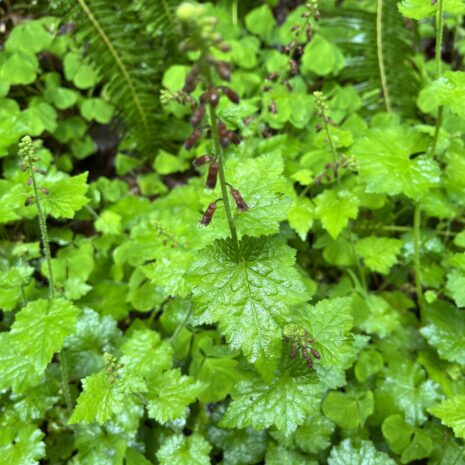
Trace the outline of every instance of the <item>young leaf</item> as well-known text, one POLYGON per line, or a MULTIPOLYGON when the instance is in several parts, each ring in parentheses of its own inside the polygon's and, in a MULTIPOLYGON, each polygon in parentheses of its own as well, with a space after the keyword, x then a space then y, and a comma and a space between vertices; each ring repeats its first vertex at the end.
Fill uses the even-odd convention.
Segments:
POLYGON ((441 398, 438 384, 430 379, 426 379, 423 369, 416 363, 409 360, 403 361, 395 361, 390 364, 389 374, 382 383, 380 389, 381 393, 391 398, 398 409, 403 413, 406 420, 413 425, 423 424, 427 420, 425 410, 430 407, 441 398))
POLYGON ((436 348, 441 358, 449 361, 465 365, 465 314, 451 305, 443 301, 437 301, 426 308, 426 316, 427 326, 423 327, 420 331, 430 344, 436 348))
POLYGON ((27 357, 39 373, 45 370, 52 358, 54 353, 59 351, 63 344, 64 338, 72 333, 75 328, 77 317, 79 313, 79 309, 72 305, 72 303, 62 298, 51 300, 40 299, 31 302, 18 313, 9 334, 11 338, 20 348, 21 356, 27 357))
POLYGON ((359 199, 347 190, 340 191, 326 190, 315 199, 316 207, 315 211, 316 215, 321 221, 324 227, 329 233, 333 239, 337 239, 342 230, 347 226, 349 219, 355 219, 358 213, 359 199))
POLYGON ((196 381, 192 377, 181 375, 180 369, 176 369, 167 371, 160 375, 156 375, 149 378, 147 383, 148 389, 146 396, 148 400, 147 409, 149 417, 156 419, 160 423, 165 423, 170 420, 174 420, 186 417, 186 407, 195 401, 198 395, 202 392, 205 387, 203 383, 196 381))
POLYGON ((241 348, 250 362, 255 364, 260 372, 269 376, 273 373, 281 353, 282 338, 281 329, 289 312, 289 306, 306 300, 305 290, 294 264, 294 252, 277 238, 254 238, 244 237, 240 244, 240 258, 237 257, 231 240, 218 240, 211 246, 201 251, 190 272, 190 281, 194 286, 194 314, 196 324, 218 322, 221 330, 233 348, 241 348))
POLYGON ((459 395, 443 401, 442 403, 430 408, 429 412, 440 419, 443 424, 452 428, 456 436, 465 440, 465 395, 459 395))
POLYGON ((232 428, 243 428, 250 426, 257 430, 268 428, 273 425, 287 435, 295 431, 298 426, 303 424, 307 416, 314 414, 318 411, 323 387, 313 372, 298 375, 294 377, 290 372, 280 370, 271 382, 267 383, 260 377, 256 375, 236 385, 235 391, 232 396, 233 400, 221 422, 221 426, 232 428))
POLYGON ((290 450, 282 446, 277 446, 269 449, 266 455, 265 465, 281 465, 285 464, 300 465, 317 465, 317 462, 306 457, 302 454, 296 451, 290 450))
POLYGON ((354 444, 351 439, 345 439, 337 446, 332 448, 330 456, 328 460, 328 465, 396 465, 396 462, 393 460, 386 454, 377 450, 371 441, 362 440, 358 446, 354 444))
POLYGON ((48 181, 44 183, 44 187, 49 191, 48 195, 42 197, 41 201, 46 214, 56 218, 73 218, 76 211, 80 210, 84 205, 88 203, 89 199, 84 195, 87 191, 88 186, 86 182, 88 173, 86 172, 79 175, 55 181, 48 181))
POLYGON ((161 341, 159 334, 154 331, 148 329, 133 331, 131 337, 121 348, 122 353, 121 362, 125 368, 134 372, 141 376, 145 377, 154 373, 158 373, 171 367, 172 363, 173 350, 167 341, 161 341))
POLYGON ((397 256, 399 253, 403 244, 401 240, 383 237, 369 236, 358 241, 356 245, 356 251, 363 259, 367 267, 373 271, 383 274, 388 274, 390 269, 397 261, 397 256))
POLYGON ((211 446, 201 435, 194 433, 193 435, 186 437, 182 435, 176 435, 172 436, 166 440, 164 442, 156 454, 159 461, 160 465, 210 465, 210 459, 209 455, 212 448, 211 446))
POLYGON ((465 272, 457 270, 452 270, 447 277, 447 288, 455 302, 458 307, 465 307, 465 293, 464 289, 465 285, 465 272))
POLYGON ((86 423, 90 423, 94 422, 102 424, 118 413, 123 409, 123 405, 125 398, 120 382, 111 382, 106 372, 103 370, 98 373, 91 375, 83 380, 83 391, 78 398, 76 406, 68 423, 73 424, 81 422, 86 423))
POLYGON ((429 157, 422 154, 410 160, 411 155, 425 152, 428 146, 427 137, 412 129, 399 126, 382 129, 373 129, 367 133, 366 137, 355 143, 352 152, 358 160, 360 180, 366 183, 368 193, 385 193, 391 195, 397 195, 402 193, 415 200, 419 200, 430 188, 438 185, 440 181, 440 172, 438 164, 429 157))

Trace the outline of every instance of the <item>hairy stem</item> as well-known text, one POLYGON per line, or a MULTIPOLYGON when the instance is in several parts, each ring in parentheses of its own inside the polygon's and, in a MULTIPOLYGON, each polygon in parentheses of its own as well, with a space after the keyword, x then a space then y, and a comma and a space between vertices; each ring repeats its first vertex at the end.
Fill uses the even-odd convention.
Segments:
POLYGON ((232 213, 224 170, 224 157, 222 147, 219 138, 217 127, 218 122, 215 107, 210 104, 210 108, 211 128, 214 142, 215 150, 217 156, 219 171, 218 171, 222 195, 223 202, 225 209, 231 235, 236 254, 239 254, 239 245, 236 227, 232 213))
MULTIPOLYGON (((438 0, 438 8, 436 18, 436 36, 435 59, 435 78, 436 80, 440 79, 442 72, 442 66, 441 56, 442 52, 443 32, 443 20, 444 0, 438 0)), ((433 141, 430 152, 431 156, 435 153, 439 136, 440 130, 442 123, 442 118, 443 108, 439 107, 437 116, 433 141)))
POLYGON ((422 314, 424 313, 424 298, 422 290, 421 277, 420 245, 421 239, 420 233, 421 219, 421 208, 419 203, 416 203, 414 211, 413 237, 414 251, 414 263, 415 285, 417 296, 418 305, 422 314))
POLYGON ((378 62, 380 74, 381 83, 384 97, 385 104, 387 112, 391 112, 392 110, 387 82, 384 60, 382 36, 383 7, 383 0, 377 0, 377 7, 376 28, 377 48, 378 62))
POLYGON ((52 262, 50 249, 47 229, 46 222, 46 218, 42 209, 36 180, 31 158, 29 154, 27 158, 29 169, 30 174, 32 182, 33 193, 38 213, 40 232, 42 245, 47 265, 48 272, 49 290, 49 295, 50 299, 54 299, 54 289, 55 291, 54 280, 52 262))

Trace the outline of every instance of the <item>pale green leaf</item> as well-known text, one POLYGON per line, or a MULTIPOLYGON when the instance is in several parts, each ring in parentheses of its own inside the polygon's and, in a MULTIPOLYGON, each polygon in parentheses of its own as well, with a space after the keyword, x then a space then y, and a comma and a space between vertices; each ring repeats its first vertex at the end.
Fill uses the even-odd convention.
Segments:
POLYGON ((186 417, 186 408, 189 404, 193 403, 205 387, 203 383, 197 381, 192 377, 182 375, 179 369, 175 369, 153 376, 148 380, 147 405, 147 410, 150 417, 155 419, 162 424, 168 421, 186 417))
POLYGON ((174 435, 165 440, 156 454, 159 461, 160 465, 210 465, 210 458, 209 456, 212 446, 200 435, 196 433, 187 437, 180 435, 174 435))
POLYGON ((54 353, 60 351, 65 337, 71 334, 75 328, 79 309, 72 305, 72 303, 62 298, 50 300, 41 299, 31 302, 18 312, 9 334, 14 343, 17 343, 21 349, 21 355, 28 358, 38 372, 42 372, 51 360, 54 353))
POLYGON ((356 251, 364 261, 365 265, 371 270, 383 274, 388 274, 391 268, 397 261, 397 255, 399 254, 403 244, 401 240, 383 237, 369 236, 358 241, 356 245, 356 251))
POLYGON ((465 395, 461 395, 445 400, 440 404, 430 408, 429 411, 435 416, 439 418, 444 425, 451 427, 454 431, 455 435, 459 438, 465 439, 465 395))
POLYGON ((313 373, 305 373, 294 376, 289 372, 280 370, 271 383, 266 383, 260 376, 255 376, 236 385, 233 395, 233 400, 221 422, 222 426, 233 428, 243 428, 250 426, 257 430, 268 428, 273 425, 287 435, 295 431, 298 426, 303 424, 307 416, 314 414, 318 411, 323 387, 313 373))
POLYGON ((329 233, 333 239, 337 239, 342 230, 348 225, 349 219, 355 219, 358 213, 359 199, 350 192, 345 190, 340 191, 326 190, 315 199, 316 207, 315 211, 316 215, 321 221, 323 226, 329 233))
POLYGON ((85 195, 88 189, 87 180, 88 173, 86 172, 79 175, 55 181, 47 181, 42 184, 48 191, 48 195, 44 195, 41 200, 45 213, 56 218, 73 218, 76 211, 80 210, 89 200, 85 195))
POLYGON ((397 195, 402 193, 415 200, 419 200, 429 189, 438 185, 440 181, 440 172, 438 164, 430 157, 422 154, 410 160, 411 155, 425 152, 428 147, 428 139, 422 134, 412 129, 398 126, 382 129, 373 129, 367 133, 365 137, 355 143, 352 152, 359 162, 359 176, 361 181, 366 183, 368 193, 385 193, 391 195, 397 195))
POLYGON ((381 452, 376 449, 371 441, 362 440, 358 446, 354 444, 351 439, 345 439, 337 446, 332 448, 330 456, 328 460, 328 465, 396 465, 396 462, 383 452, 381 452))
MULTIPOLYGON (((404 16, 418 20, 433 16, 435 15, 438 9, 438 2, 429 0, 402 0, 398 6, 400 11, 404 16)), ((465 12, 465 5, 463 0, 443 0, 444 7, 444 11, 453 14, 460 14, 465 12)))

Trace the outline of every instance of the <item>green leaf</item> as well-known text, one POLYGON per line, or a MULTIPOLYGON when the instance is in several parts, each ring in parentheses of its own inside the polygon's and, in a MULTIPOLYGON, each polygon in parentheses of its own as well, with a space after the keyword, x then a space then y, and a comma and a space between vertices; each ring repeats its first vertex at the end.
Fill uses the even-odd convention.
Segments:
POLYGON ((352 151, 359 163, 359 176, 361 181, 366 183, 368 193, 385 193, 391 195, 397 195, 402 193, 415 200, 419 200, 429 189, 438 185, 440 181, 440 171, 436 162, 426 155, 420 155, 411 160, 409 155, 425 152, 428 146, 427 138, 413 129, 401 127, 393 127, 382 129, 374 129, 368 132, 366 136, 354 144, 352 151))
POLYGON ((296 444, 305 452, 311 454, 315 454, 327 448, 331 445, 331 436, 335 429, 335 425, 327 418, 319 413, 315 415, 307 417, 305 423, 296 430, 295 437, 296 444))
POLYGON ((5 43, 5 49, 10 52, 18 52, 32 53, 36 54, 48 48, 52 43, 54 36, 52 33, 46 30, 47 25, 45 19, 40 19, 42 20, 25 21, 15 26, 12 30, 5 43))
POLYGON ((161 465, 210 465, 210 458, 209 456, 212 446, 200 435, 196 433, 188 437, 181 435, 176 435, 172 436, 165 441, 157 452, 156 455, 161 465))
POLYGON ((382 383, 380 387, 380 392, 384 395, 391 398, 398 410, 404 414, 406 421, 413 425, 423 424, 427 418, 425 411, 440 399, 439 388, 436 382, 426 378, 424 371, 418 364, 406 359, 405 361, 395 361, 390 364, 388 374, 386 378, 382 383))
POLYGON ((454 71, 446 71, 440 79, 432 83, 426 88, 421 91, 418 98, 418 105, 423 112, 428 113, 433 113, 441 106, 445 106, 461 118, 465 118, 465 108, 464 110, 465 100, 464 94, 465 88, 465 72, 454 71))
POLYGON ((372 391, 368 391, 362 395, 355 395, 339 392, 330 392, 322 404, 322 409, 325 415, 337 425, 345 429, 354 429, 363 426, 367 417, 371 415, 374 411, 374 403, 372 391))
POLYGON ((103 234, 108 235, 117 235, 122 233, 121 219, 122 219, 120 215, 110 210, 106 210, 101 212, 98 218, 95 222, 95 229, 103 234))
POLYGON ((403 416, 395 414, 386 418, 382 425, 382 432, 388 443, 390 448, 397 454, 401 455, 401 463, 404 464, 430 456, 433 448, 433 444, 432 440, 425 432, 420 429, 416 430, 403 420, 403 416))
POLYGON ((84 118, 89 121, 93 121, 94 120, 101 124, 107 124, 111 121, 114 111, 114 107, 103 99, 101 98, 90 98, 83 101, 80 106, 81 113, 84 118))
POLYGON ((21 347, 21 355, 28 358, 38 372, 42 372, 51 360, 54 353, 60 351, 65 337, 71 334, 75 328, 77 317, 79 313, 79 309, 72 305, 72 303, 62 298, 50 300, 41 299, 31 302, 17 313, 9 334, 12 340, 21 347))
MULTIPOLYGON (((403 0, 398 6, 400 11, 404 16, 418 20, 433 16, 435 15, 438 9, 438 4, 429 0, 403 0)), ((462 0, 443 0, 444 4, 444 11, 453 14, 460 14, 465 12, 465 5, 462 0)))
POLYGON ((437 301, 433 304, 428 306, 426 310, 426 320, 428 324, 420 330, 420 331, 430 344, 436 348, 441 358, 449 361, 458 363, 465 367, 465 313, 455 308, 451 305, 443 301, 437 301))
POLYGON ((117 414, 122 411, 125 398, 120 381, 112 382, 106 372, 103 370, 98 373, 92 375, 82 380, 83 390, 79 396, 73 413, 68 422, 69 424, 84 423, 90 423, 94 422, 102 424, 117 414))
POLYGON ((276 22, 274 18, 273 14, 270 8, 267 4, 266 4, 254 9, 249 13, 245 16, 245 23, 248 30, 253 34, 257 35, 264 41, 268 43, 271 39, 274 30, 276 26, 276 22))
POLYGON ((317 465, 315 461, 309 459, 302 454, 296 451, 289 450, 282 446, 277 446, 269 449, 266 455, 265 465, 281 465, 285 464, 300 465, 317 465))
POLYGON ((3 271, 0 277, 0 287, 5 288, 16 288, 26 286, 30 282, 32 274, 34 273, 34 268, 27 266, 16 266, 11 268, 7 271, 3 271))
POLYGON ((32 83, 35 81, 39 68, 39 63, 35 55, 29 54, 31 53, 16 52, 7 59, 0 68, 0 80, 5 81, 13 85, 27 85, 32 83))
POLYGON ((306 297, 303 285, 294 264, 294 251, 275 238, 244 238, 240 244, 240 260, 236 254, 231 240, 219 240, 209 247, 200 251, 196 260, 191 267, 189 278, 194 287, 194 315, 196 324, 219 322, 219 327, 233 348, 241 348, 250 362, 256 364, 259 371, 269 376, 274 370, 281 353, 282 338, 281 330, 289 311, 289 306, 304 301, 306 297))
POLYGON ((87 180, 88 173, 86 172, 79 175, 55 181, 50 181, 44 182, 44 187, 48 189, 48 195, 44 196, 41 201, 46 214, 58 218, 73 218, 75 213, 90 201, 85 195, 88 189, 87 180))
POLYGON ((447 288, 458 307, 465 307, 465 272, 457 270, 452 270, 447 277, 447 288))
POLYGON ((195 401, 198 395, 202 392, 205 387, 203 383, 196 381, 192 377, 182 375, 179 369, 167 371, 160 375, 152 376, 148 382, 147 405, 147 410, 150 417, 155 419, 162 424, 168 421, 183 418, 187 415, 186 407, 195 401))
POLYGON ((401 240, 383 237, 369 236, 358 241, 356 245, 356 250, 360 257, 364 260, 365 264, 370 270, 383 274, 388 274, 391 268, 397 261, 397 255, 399 254, 403 244, 401 240))
POLYGON ((344 58, 341 52, 334 44, 327 40, 321 34, 316 34, 309 43, 305 46, 304 53, 302 57, 302 72, 307 75, 314 73, 320 76, 326 76, 330 74, 339 72, 344 67, 344 58))
POLYGON ((188 164, 183 160, 178 157, 171 154, 163 150, 160 150, 154 161, 154 170, 161 175, 165 175, 184 171, 188 168, 188 164))
POLYGON ((99 79, 98 73, 89 65, 84 62, 82 57, 79 53, 71 52, 66 54, 63 62, 66 79, 73 82, 78 89, 89 89, 98 83, 99 79))
POLYGON ((338 378, 344 374, 344 370, 353 363, 354 350, 358 351, 350 333, 352 326, 351 306, 349 298, 336 298, 336 299, 320 301, 316 306, 301 306, 294 313, 294 318, 297 323, 302 326, 315 341, 311 346, 320 353, 320 360, 315 361, 314 368, 323 383, 335 383, 334 377, 338 378))
POLYGON ((290 225, 297 233, 302 240, 305 241, 308 232, 312 226, 314 217, 314 208, 309 198, 305 198, 297 197, 294 201, 288 213, 288 220, 290 225))
POLYGON ((141 376, 146 377, 170 368, 172 364, 173 349, 166 340, 162 341, 158 333, 148 329, 134 331, 131 335, 131 338, 121 346, 122 355, 121 360, 127 370, 131 370, 141 376))
POLYGON ((351 439, 346 439, 337 446, 332 448, 330 456, 328 460, 328 465, 396 465, 395 461, 393 460, 386 454, 377 450, 376 449, 371 441, 362 440, 358 446, 354 444, 351 439))
POLYGON ((316 376, 312 373, 306 373, 294 376, 288 371, 280 370, 271 382, 267 383, 260 377, 256 375, 237 384, 232 395, 233 400, 220 423, 221 426, 232 428, 244 428, 250 426, 257 430, 268 428, 273 425, 287 435, 295 431, 298 426, 303 424, 307 416, 314 414, 318 411, 323 387, 318 381, 316 376))
POLYGON ((454 430, 455 435, 459 438, 465 439, 465 395, 460 395, 443 401, 442 403, 429 409, 429 412, 440 419, 443 424, 450 427, 454 430))
MULTIPOLYGON (((238 190, 249 207, 248 211, 238 211, 231 196, 230 201, 239 237, 246 235, 257 236, 274 234, 279 231, 279 223, 286 219, 286 214, 290 204, 289 199, 282 194, 286 191, 287 180, 282 176, 284 164, 281 156, 276 152, 271 154, 263 155, 256 158, 250 158, 243 160, 233 159, 226 164, 226 175, 229 183, 238 190)), ((216 237, 227 238, 230 234, 226 215, 223 204, 219 203, 211 224, 208 229, 216 237)), ((206 204, 221 197, 220 185, 206 200, 206 204)))
POLYGON ((42 373, 38 373, 33 366, 31 368, 31 363, 29 359, 21 355, 21 347, 18 342, 14 341, 8 333, 0 333, 0 361, 1 365, 0 376, 0 389, 7 389, 11 388, 14 392, 24 392, 26 389, 39 383, 42 373))
POLYGON ((345 190, 340 191, 326 190, 315 199, 316 207, 315 211, 316 215, 321 221, 323 226, 329 233, 333 239, 337 239, 342 230, 348 225, 349 219, 355 219, 358 213, 359 199, 350 192, 345 190))
POLYGON ((208 431, 208 440, 215 446, 222 449, 224 465, 241 465, 259 463, 263 458, 267 449, 267 435, 266 431, 256 431, 250 428, 239 430, 227 430, 216 427, 210 427, 208 431))
POLYGON ((374 350, 365 350, 360 353, 356 364, 354 370, 355 375, 358 381, 365 382, 368 378, 381 371, 384 363, 382 355, 378 351, 374 350))
POLYGON ((9 465, 39 465, 39 459, 45 458, 45 445, 43 441, 44 434, 36 425, 27 423, 20 421, 15 422, 9 421, 8 417, 4 416, 0 421, 0 428, 2 432, 0 436, 0 460, 2 464, 9 465))

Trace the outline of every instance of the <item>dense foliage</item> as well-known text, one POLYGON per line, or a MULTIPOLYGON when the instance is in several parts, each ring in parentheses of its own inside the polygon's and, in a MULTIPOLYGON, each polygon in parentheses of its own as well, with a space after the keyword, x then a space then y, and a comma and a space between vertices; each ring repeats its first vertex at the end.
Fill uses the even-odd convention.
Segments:
POLYGON ((313 0, 306 4, 288 1, 181 3, 171 0, 58 0, 0 3, 0 228, 0 465, 208 465, 392 465, 396 464, 465 465, 465 96, 463 0, 313 0))

